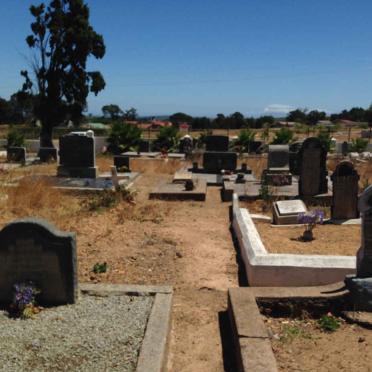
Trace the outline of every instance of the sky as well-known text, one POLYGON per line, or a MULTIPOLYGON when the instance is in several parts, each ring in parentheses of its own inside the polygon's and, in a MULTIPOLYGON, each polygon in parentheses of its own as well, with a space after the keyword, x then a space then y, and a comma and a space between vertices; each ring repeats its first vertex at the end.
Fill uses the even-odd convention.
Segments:
MULTIPOLYGON (((255 116, 264 114, 285 115, 288 111, 297 107, 324 110, 330 113, 355 106, 368 107, 372 102, 372 29, 371 24, 372 0, 134 0, 86 0, 91 10, 91 24, 104 38, 107 50, 103 60, 90 60, 89 69, 101 71, 106 81, 106 89, 96 97, 88 96, 88 112, 98 114, 104 104, 118 104, 123 110, 134 106, 140 115, 165 115, 180 111, 196 116, 213 116, 219 113, 230 114, 236 111, 255 116)), ((24 38, 29 34, 31 19, 28 7, 41 1, 23 0, 0 0, 0 97, 7 98, 22 86, 21 70, 27 68, 30 53, 24 38)))

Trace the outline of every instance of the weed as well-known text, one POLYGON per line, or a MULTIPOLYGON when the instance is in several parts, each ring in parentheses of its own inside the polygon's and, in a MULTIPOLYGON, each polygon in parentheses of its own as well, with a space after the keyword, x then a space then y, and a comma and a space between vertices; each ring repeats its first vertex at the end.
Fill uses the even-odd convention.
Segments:
POLYGON ((318 320, 318 324, 321 330, 325 332, 332 332, 336 331, 340 326, 340 323, 338 319, 331 314, 326 314, 328 315, 324 315, 318 320))
POLYGON ((296 338, 311 338, 311 334, 303 329, 300 325, 294 324, 292 325, 286 325, 283 327, 282 334, 280 338, 281 342, 291 342, 296 338))
POLYGON ((92 271, 96 274, 106 273, 107 271, 108 266, 106 262, 102 263, 97 263, 93 266, 93 270, 92 271))

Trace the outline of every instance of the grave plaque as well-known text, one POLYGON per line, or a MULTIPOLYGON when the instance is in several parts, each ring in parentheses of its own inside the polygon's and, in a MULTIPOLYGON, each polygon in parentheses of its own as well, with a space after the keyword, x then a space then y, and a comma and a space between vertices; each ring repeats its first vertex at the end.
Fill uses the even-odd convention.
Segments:
POLYGON ((95 162, 95 145, 94 136, 88 135, 88 132, 76 132, 60 137, 59 141, 60 147, 59 146, 60 164, 57 171, 58 176, 85 178, 97 178, 97 170, 95 162))
POLYGON ((0 232, 0 303, 10 303, 12 299, 13 288, 14 284, 31 281, 41 290, 39 300, 41 304, 61 304, 72 303, 76 301, 78 292, 77 283, 77 267, 75 234, 61 232, 45 221, 31 218, 16 221, 5 226, 0 232))
POLYGON ((314 196, 319 194, 323 194, 328 192, 326 163, 327 151, 319 139, 314 137, 306 139, 303 144, 299 153, 299 166, 300 170, 299 173, 300 177, 299 182, 299 194, 302 196, 314 196))
POLYGON ((217 152, 226 152, 228 151, 229 143, 229 137, 227 136, 206 136, 205 139, 206 147, 206 151, 217 152))
POLYGON ((114 164, 118 171, 121 172, 130 172, 130 157, 126 155, 116 155, 112 158, 114 158, 114 164))
POLYGON ((273 220, 274 224, 283 225, 296 224, 298 223, 297 219, 299 214, 307 212, 306 206, 302 200, 285 200, 283 201, 278 201, 273 204, 273 220))
POLYGON ((299 162, 298 155, 303 143, 303 142, 300 141, 292 143, 289 147, 289 160, 290 172, 294 175, 299 175, 299 162))
POLYGON ((331 212, 332 219, 338 220, 359 218, 358 205, 358 188, 359 176, 351 162, 347 161, 343 161, 338 164, 331 178, 333 185, 333 190, 331 212))
POLYGON ((38 152, 38 156, 39 156, 41 162, 44 162, 57 161, 57 149, 53 147, 40 147, 38 152))
POLYGON ((203 156, 203 167, 205 172, 210 173, 220 173, 222 170, 235 171, 237 167, 237 154, 233 152, 205 152, 203 156))

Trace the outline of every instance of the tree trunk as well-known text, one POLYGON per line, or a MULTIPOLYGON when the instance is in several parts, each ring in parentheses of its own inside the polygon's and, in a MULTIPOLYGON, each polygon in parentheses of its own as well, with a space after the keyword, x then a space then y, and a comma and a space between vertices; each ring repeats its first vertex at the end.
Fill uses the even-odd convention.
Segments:
POLYGON ((44 123, 42 123, 42 126, 40 136, 40 147, 50 147, 54 148, 53 142, 52 139, 53 128, 52 125, 44 123))

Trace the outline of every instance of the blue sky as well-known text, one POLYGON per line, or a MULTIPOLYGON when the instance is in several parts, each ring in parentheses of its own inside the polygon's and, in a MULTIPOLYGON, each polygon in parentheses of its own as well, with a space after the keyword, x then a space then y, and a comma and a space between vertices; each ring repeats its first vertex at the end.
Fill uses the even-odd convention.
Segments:
MULTIPOLYGON (((357 105, 367 107, 372 101, 372 29, 371 24, 372 0, 134 0, 87 0, 91 10, 91 22, 96 31, 103 34, 108 49, 104 60, 90 62, 90 68, 101 70, 106 80, 107 88, 96 97, 89 96, 89 112, 98 113, 104 104, 115 103, 125 109, 133 106, 143 115, 169 114, 180 111, 195 115, 212 116, 219 112, 228 114, 238 110, 246 115, 259 115, 265 113, 281 114, 292 108, 303 107, 334 112, 357 105)), ((24 40, 29 32, 30 17, 28 7, 40 1, 20 0, 0 0, 1 21, 0 26, 0 96, 7 98, 21 86, 22 82, 19 71, 27 66, 28 49, 24 40)))

